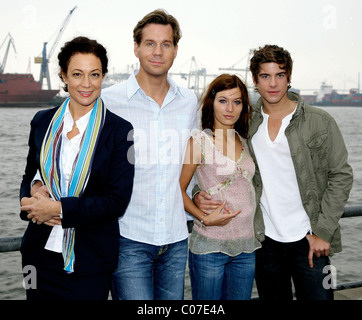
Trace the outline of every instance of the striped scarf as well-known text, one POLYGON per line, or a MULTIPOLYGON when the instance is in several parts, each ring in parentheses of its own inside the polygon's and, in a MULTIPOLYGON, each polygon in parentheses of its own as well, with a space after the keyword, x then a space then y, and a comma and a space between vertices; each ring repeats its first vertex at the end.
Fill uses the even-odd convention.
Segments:
MULTIPOLYGON (((80 149, 74 161, 68 188, 65 187, 64 175, 62 171, 62 136, 65 110, 70 98, 68 98, 56 112, 48 128, 42 144, 40 155, 41 173, 44 181, 53 199, 58 201, 63 197, 80 197, 85 189, 88 181, 97 144, 104 123, 106 111, 103 101, 99 98, 96 101, 90 116, 89 122, 80 142, 80 149)), ((62 250, 64 262, 64 270, 69 273, 74 272, 74 266, 75 256, 74 252, 75 232, 75 228, 64 228, 63 246, 62 250)))

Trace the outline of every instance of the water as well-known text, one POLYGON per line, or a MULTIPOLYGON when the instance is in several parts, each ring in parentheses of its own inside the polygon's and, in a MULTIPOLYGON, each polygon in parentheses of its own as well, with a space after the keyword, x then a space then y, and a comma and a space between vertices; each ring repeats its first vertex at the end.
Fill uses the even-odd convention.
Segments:
MULTIPOLYGON (((30 121, 35 113, 41 109, 29 108, 0 108, 0 237, 23 236, 27 223, 19 219, 19 202, 18 198, 19 188, 26 161, 28 136, 30 128, 30 121)), ((354 171, 354 185, 347 205, 351 206, 362 205, 362 163, 360 159, 362 154, 362 127, 360 123, 362 116, 362 108, 344 107, 325 107, 324 109, 334 116, 344 136, 349 153, 349 161, 354 171)), ((332 264, 337 268, 337 282, 342 283, 362 280, 362 237, 360 236, 362 228, 362 217, 341 219, 343 247, 343 251, 332 258, 332 264)), ((22 287, 21 259, 18 251, 8 253, 0 253, 0 300, 6 300, 25 299, 25 293, 22 287)), ((190 282, 187 274, 186 281, 185 299, 190 299, 190 282)))

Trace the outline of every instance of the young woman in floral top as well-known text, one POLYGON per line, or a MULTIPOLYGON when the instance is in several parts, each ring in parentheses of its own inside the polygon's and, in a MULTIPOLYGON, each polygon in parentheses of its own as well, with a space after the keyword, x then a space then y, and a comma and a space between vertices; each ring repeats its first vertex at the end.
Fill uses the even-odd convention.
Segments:
POLYGON ((248 151, 247 144, 248 123, 250 114, 250 109, 247 89, 243 82, 235 75, 222 74, 210 84, 202 101, 202 130, 197 130, 193 133, 188 145, 180 180, 185 210, 195 217, 194 225, 190 240, 189 265, 193 299, 201 300, 234 299, 241 300, 250 299, 254 279, 255 261, 255 250, 261 246, 254 235, 255 194, 252 180, 255 170, 255 165, 248 151), (220 200, 224 203, 210 214, 206 214, 197 208, 186 192, 187 188, 195 172, 199 187, 211 195, 213 200, 220 200))

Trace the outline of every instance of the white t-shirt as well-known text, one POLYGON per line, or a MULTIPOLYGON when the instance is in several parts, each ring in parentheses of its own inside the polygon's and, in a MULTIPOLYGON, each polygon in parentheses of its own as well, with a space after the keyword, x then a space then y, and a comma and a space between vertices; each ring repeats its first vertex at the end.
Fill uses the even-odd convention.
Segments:
POLYGON ((257 132, 252 139, 252 143, 262 179, 263 186, 263 190, 260 202, 265 225, 265 235, 279 242, 293 242, 302 239, 311 229, 310 220, 302 204, 293 163, 287 138, 285 134, 285 130, 289 124, 295 111, 288 115, 282 120, 282 124, 275 140, 271 141, 268 131, 268 123, 269 115, 265 114, 262 109, 262 114, 264 119, 257 132))

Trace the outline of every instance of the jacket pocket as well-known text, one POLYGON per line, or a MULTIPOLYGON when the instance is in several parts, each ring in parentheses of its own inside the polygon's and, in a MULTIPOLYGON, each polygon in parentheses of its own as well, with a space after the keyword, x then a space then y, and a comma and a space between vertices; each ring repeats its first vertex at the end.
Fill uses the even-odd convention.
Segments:
POLYGON ((321 133, 321 134, 313 136, 307 143, 307 147, 309 148, 312 162, 313 166, 314 169, 319 171, 324 170, 322 171, 328 170, 327 151, 327 147, 326 143, 327 133, 321 133))

